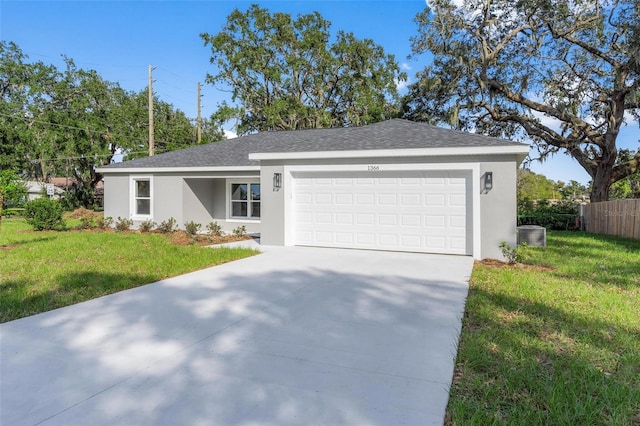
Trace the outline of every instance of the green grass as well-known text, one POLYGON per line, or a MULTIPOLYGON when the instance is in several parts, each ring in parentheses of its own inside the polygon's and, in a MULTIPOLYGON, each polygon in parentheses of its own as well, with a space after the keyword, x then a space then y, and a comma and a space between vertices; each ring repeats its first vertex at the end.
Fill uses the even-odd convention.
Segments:
POLYGON ((477 263, 472 274, 454 378, 447 413, 447 423, 457 425, 479 424, 566 425, 640 425, 640 241, 629 240, 583 233, 548 232, 548 248, 525 248, 523 261, 528 264, 549 266, 554 269, 516 267, 496 268, 477 263))
POLYGON ((33 232, 22 219, 3 219, 0 228, 0 323, 76 303, 196 270, 253 255, 255 251, 246 249, 210 248, 172 245, 166 237, 156 234, 146 234, 85 231, 45 232, 33 232))

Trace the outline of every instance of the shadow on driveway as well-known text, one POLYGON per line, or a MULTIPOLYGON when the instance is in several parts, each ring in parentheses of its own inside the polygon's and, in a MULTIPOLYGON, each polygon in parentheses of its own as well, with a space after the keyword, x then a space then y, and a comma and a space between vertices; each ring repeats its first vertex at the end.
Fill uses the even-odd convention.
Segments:
POLYGON ((442 424, 450 386, 472 259, 465 257, 293 247, 271 250, 258 256, 188 274, 61 309, 0 325, 0 424, 66 424, 179 424, 183 425, 236 424, 442 424))

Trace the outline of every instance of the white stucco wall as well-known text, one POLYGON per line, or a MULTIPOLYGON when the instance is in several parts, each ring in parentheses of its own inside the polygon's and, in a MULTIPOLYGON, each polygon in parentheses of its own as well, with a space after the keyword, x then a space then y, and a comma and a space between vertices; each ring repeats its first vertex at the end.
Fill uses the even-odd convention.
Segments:
POLYGON ((272 165, 264 164, 261 169, 262 206, 263 208, 261 230, 261 243, 268 245, 285 245, 285 195, 290 193, 289 183, 285 181, 284 167, 281 165, 272 165), (283 173, 282 189, 278 190, 273 189, 273 177, 274 173, 283 173))
MULTIPOLYGON (((228 208, 227 187, 230 179, 236 179, 258 181, 259 177, 258 172, 236 172, 214 173, 201 172, 192 174, 178 173, 106 173, 104 178, 105 186, 105 200, 104 213, 105 217, 111 217, 116 221, 118 217, 131 218, 131 179, 137 177, 149 177, 153 180, 152 191, 153 214, 151 219, 158 224, 172 217, 176 220, 177 225, 183 230, 185 222, 193 221, 202 225, 201 232, 206 232, 206 224, 217 220, 225 233, 231 233, 235 227, 244 225, 249 233, 260 233, 260 220, 245 220, 228 217, 228 208)), ((134 227, 138 226, 142 220, 134 220, 134 227)))
POLYGON ((115 219, 118 217, 129 218, 129 204, 130 200, 129 193, 129 175, 109 174, 104 176, 104 217, 111 217, 115 219))
POLYGON ((517 211, 516 190, 516 179, 517 167, 515 159, 504 158, 493 161, 482 162, 480 166, 481 176, 488 171, 493 173, 493 189, 485 194, 481 194, 481 258, 504 259, 498 245, 503 241, 515 248, 516 244, 517 211))
POLYGON ((369 164, 383 165, 398 165, 407 169, 440 169, 448 166, 463 170, 469 170, 471 178, 468 190, 471 191, 467 202, 476 211, 468 216, 467 229, 471 229, 468 243, 475 258, 503 258, 499 246, 502 240, 515 247, 516 239, 516 178, 517 158, 514 154, 497 155, 441 157, 432 158, 424 157, 398 158, 355 159, 346 158, 315 160, 262 160, 261 165, 261 179, 263 192, 262 243, 269 245, 286 245, 292 243, 288 237, 292 228, 290 207, 288 201, 292 198, 291 173, 303 167, 314 167, 318 170, 349 167, 354 165, 353 170, 366 170, 361 166, 369 164), (487 170, 493 173, 494 184, 492 190, 485 194, 482 188, 482 177, 487 170), (283 173, 283 187, 278 191, 267 190, 272 187, 273 173, 283 173), (479 230, 474 232, 477 226, 479 230))

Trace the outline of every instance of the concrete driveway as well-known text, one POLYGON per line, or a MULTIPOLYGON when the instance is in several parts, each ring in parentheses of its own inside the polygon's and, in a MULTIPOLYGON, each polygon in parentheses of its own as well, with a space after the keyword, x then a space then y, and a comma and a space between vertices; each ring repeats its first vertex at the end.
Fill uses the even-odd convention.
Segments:
POLYGON ((260 255, 167 280, 54 311, 0 325, 0 425, 128 425, 325 424, 422 425, 443 423, 472 262, 470 257, 293 247, 273 248, 260 255))

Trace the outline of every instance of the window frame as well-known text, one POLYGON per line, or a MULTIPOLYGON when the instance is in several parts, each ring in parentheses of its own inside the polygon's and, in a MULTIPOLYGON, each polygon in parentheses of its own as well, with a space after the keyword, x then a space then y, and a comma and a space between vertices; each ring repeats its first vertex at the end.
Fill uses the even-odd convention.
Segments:
POLYGON ((227 179, 226 185, 227 191, 226 201, 227 207, 227 220, 232 221, 243 221, 260 222, 262 216, 254 217, 251 216, 253 208, 252 203, 256 202, 260 203, 260 215, 262 212, 262 200, 251 200, 251 185, 256 185, 260 186, 260 195, 262 191, 260 179, 255 179, 227 179), (247 204, 247 216, 233 216, 233 202, 244 201, 244 200, 232 200, 233 192, 232 187, 236 184, 243 184, 247 185, 247 200, 245 201, 247 204))
POLYGON ((130 177, 130 218, 134 220, 148 220, 153 218, 153 206, 154 192, 153 175, 134 175, 130 177), (137 190, 137 182, 142 181, 149 181, 149 197, 138 197, 136 192, 137 190), (137 201, 140 199, 149 199, 149 214, 139 214, 137 211, 137 201))

